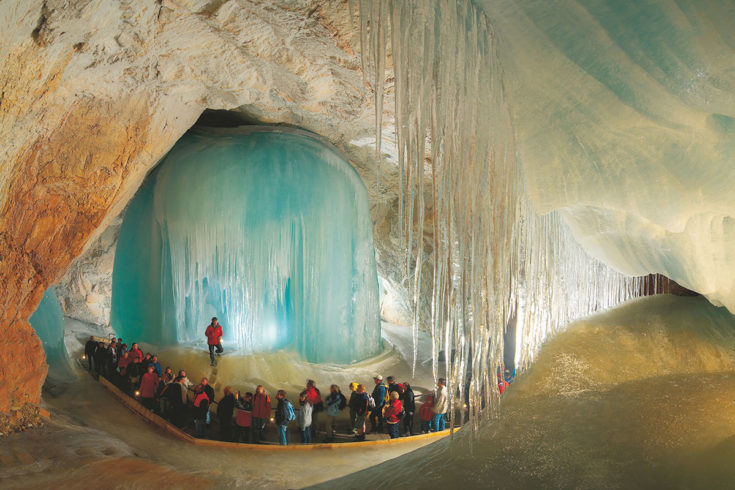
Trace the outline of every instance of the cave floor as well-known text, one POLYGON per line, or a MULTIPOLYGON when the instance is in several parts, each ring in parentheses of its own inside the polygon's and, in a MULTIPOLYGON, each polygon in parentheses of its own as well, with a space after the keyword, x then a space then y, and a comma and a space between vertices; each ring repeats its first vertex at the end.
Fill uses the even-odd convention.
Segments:
POLYGON ((51 485, 57 488, 114 488, 241 487, 298 488, 323 482, 361 470, 430 444, 434 440, 418 440, 395 445, 352 448, 341 454, 334 450, 287 453, 256 452, 195 446, 163 434, 129 411, 112 397, 105 388, 92 379, 83 376, 72 385, 54 389, 55 395, 44 393, 45 405, 52 413, 52 419, 43 428, 8 436, 0 447, 0 488, 38 488, 51 485))

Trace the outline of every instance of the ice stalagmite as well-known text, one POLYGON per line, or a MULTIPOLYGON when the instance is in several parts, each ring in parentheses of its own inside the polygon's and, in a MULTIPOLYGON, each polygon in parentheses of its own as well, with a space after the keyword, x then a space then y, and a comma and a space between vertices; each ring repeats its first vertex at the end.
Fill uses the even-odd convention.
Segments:
POLYGON ((286 348, 298 350, 308 361, 348 363, 377 354, 381 346, 376 269, 366 188, 353 168, 334 150, 302 132, 257 128, 189 133, 183 137, 144 184, 128 208, 117 247, 113 282, 112 325, 123 331, 123 336, 161 344, 204 342, 203 330, 214 315, 224 327, 224 347, 249 352, 286 348))

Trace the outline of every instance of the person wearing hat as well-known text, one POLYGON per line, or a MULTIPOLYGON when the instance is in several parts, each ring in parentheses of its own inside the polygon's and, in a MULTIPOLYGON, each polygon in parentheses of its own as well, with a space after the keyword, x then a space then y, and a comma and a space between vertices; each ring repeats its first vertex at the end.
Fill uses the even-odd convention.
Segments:
POLYGON ((372 397, 374 401, 374 407, 371 411, 370 416, 371 432, 383 432, 384 420, 382 412, 385 402, 385 398, 387 390, 387 386, 383 383, 381 374, 376 374, 373 379, 374 379, 375 387, 372 393, 372 397))

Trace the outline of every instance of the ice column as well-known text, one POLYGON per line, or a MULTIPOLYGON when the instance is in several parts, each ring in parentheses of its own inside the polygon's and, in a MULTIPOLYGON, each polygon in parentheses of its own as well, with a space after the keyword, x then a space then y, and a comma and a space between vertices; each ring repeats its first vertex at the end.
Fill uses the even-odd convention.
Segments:
POLYGON ((182 138, 151 175, 131 203, 122 226, 115 261, 112 308, 113 327, 125 329, 127 336, 162 344, 204 342, 204 329, 214 315, 224 327, 224 346, 249 353, 284 348, 295 349, 311 362, 349 363, 377 354, 381 347, 377 279, 366 188, 353 168, 333 149, 303 132, 254 128, 203 132, 194 130, 182 138))

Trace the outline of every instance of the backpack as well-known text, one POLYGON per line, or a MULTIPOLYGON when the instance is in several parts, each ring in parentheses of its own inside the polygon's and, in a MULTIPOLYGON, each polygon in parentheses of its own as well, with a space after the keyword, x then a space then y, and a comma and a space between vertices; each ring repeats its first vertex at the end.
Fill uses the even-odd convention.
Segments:
POLYGON ((384 405, 389 404, 390 404, 390 392, 387 385, 385 384, 381 385, 385 388, 384 403, 384 405))
POLYGON ((287 415, 286 413, 286 420, 288 421, 292 421, 296 419, 296 416, 292 405, 290 401, 286 400, 285 402, 287 415))
POLYGON ((343 394, 339 393, 340 401, 339 406, 339 410, 343 410, 346 406, 347 404, 347 400, 343 394))
POLYGON ((372 397, 371 396, 364 402, 357 406, 356 411, 357 415, 363 415, 367 412, 371 401, 374 405, 374 401, 372 397))

